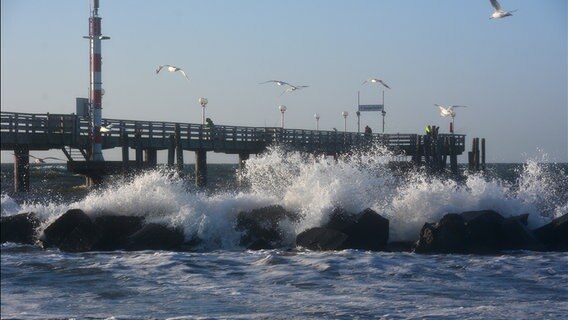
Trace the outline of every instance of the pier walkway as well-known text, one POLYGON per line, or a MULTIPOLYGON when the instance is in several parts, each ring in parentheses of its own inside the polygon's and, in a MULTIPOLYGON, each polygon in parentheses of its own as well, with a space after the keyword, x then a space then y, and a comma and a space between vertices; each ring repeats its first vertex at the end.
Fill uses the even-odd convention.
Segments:
MULTIPOLYGON (((337 155, 348 153, 358 147, 367 145, 371 142, 379 142, 398 155, 411 157, 415 162, 432 160, 433 156, 443 159, 444 164, 448 155, 452 163, 457 155, 461 155, 465 150, 465 135, 449 134, 437 135, 434 149, 431 137, 417 134, 373 134, 367 137, 364 133, 265 127, 252 127, 217 125, 211 127, 199 124, 111 119, 102 119, 102 126, 111 130, 102 134, 102 149, 122 148, 122 161, 113 165, 108 161, 89 161, 91 149, 91 122, 88 118, 70 114, 41 114, 6 112, 1 112, 0 129, 2 150, 13 150, 15 155, 15 175, 20 167, 24 176, 26 167, 29 162, 29 151, 59 149, 67 156, 69 170, 96 179, 109 172, 109 167, 124 169, 153 166, 157 165, 157 150, 168 150, 168 165, 183 165, 183 150, 196 152, 196 177, 198 184, 204 184, 206 180, 206 153, 210 151, 229 154, 238 154, 242 163, 252 154, 262 153, 269 146, 276 143, 286 145, 293 150, 316 154, 337 155), (129 161, 129 149, 135 149, 135 161, 129 161)), ((19 182, 27 188, 25 180, 19 182)))

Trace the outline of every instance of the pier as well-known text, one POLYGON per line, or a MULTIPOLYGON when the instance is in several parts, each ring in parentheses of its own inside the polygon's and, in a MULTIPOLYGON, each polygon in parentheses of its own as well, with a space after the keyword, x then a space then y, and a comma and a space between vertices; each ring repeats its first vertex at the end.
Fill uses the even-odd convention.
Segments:
MULTIPOLYGON (((14 150, 14 177, 16 192, 29 191, 29 151, 60 149, 67 157, 67 169, 71 172, 85 175, 89 184, 97 184, 107 175, 125 173, 157 166, 157 151, 167 150, 167 165, 181 170, 184 164, 183 151, 195 151, 195 177, 197 185, 204 186, 207 182, 207 152, 214 152, 238 155, 239 164, 242 168, 251 154, 259 154, 266 150, 270 145, 277 144, 285 145, 293 150, 315 154, 338 156, 369 145, 373 143, 380 143, 400 157, 408 157, 411 163, 418 165, 424 165, 437 170, 444 170, 449 159, 451 172, 457 173, 457 156, 465 152, 465 135, 455 134, 436 134, 436 136, 413 134, 392 134, 376 133, 368 136, 363 133, 266 127, 250 127, 219 125, 209 126, 200 124, 114 119, 102 119, 102 127, 111 129, 101 134, 102 149, 122 148, 122 161, 92 161, 92 153, 91 121, 86 117, 70 114, 41 114, 6 112, 1 112, 0 129, 2 150, 14 150), (130 159, 130 149, 136 150, 134 159, 130 159)), ((479 149, 474 149, 478 152, 470 152, 470 158, 476 159, 479 167, 479 149)), ((485 156, 484 139, 482 160, 485 156)))

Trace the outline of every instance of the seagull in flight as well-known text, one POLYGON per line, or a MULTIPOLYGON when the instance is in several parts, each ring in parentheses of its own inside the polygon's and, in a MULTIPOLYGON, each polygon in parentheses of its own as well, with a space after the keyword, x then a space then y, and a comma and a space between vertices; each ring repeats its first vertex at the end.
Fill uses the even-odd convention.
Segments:
POLYGON ((308 86, 303 85, 301 86, 296 86, 288 84, 289 88, 282 92, 280 96, 287 92, 291 92, 305 88, 310 87, 308 86))
POLYGON ((119 129, 123 128, 119 126, 114 126, 114 124, 110 123, 112 124, 110 124, 106 126, 101 126, 100 128, 100 132, 103 133, 107 133, 109 132, 113 129, 119 129))
POLYGON ((180 72, 189 82, 189 79, 187 75, 184 71, 184 70, 178 67, 172 65, 166 64, 162 65, 160 65, 156 70, 156 74, 158 74, 162 69, 167 67, 167 70, 170 72, 180 72))
POLYGON ((433 104, 438 107, 440 111, 440 116, 443 117, 451 116, 453 118, 457 115, 453 109, 453 108, 460 107, 465 107, 467 106, 453 105, 452 105, 445 107, 438 104, 433 104))
POLYGON ((266 81, 258 84, 274 83, 275 83, 279 86, 286 85, 290 86, 290 84, 284 81, 276 80, 270 80, 266 81))
POLYGON ((490 19, 498 19, 503 18, 508 16, 512 16, 512 12, 514 12, 518 10, 506 11, 502 10, 501 6, 497 0, 490 0, 491 4, 494 8, 494 13, 491 15, 490 19))
POLYGON ((27 155, 30 157, 35 159, 34 162, 34 163, 39 164, 45 164, 46 162, 46 160, 52 160, 67 161, 62 159, 54 157, 48 157, 42 158, 31 155, 27 155))
POLYGON ((389 89, 391 89, 384 81, 376 78, 371 78, 366 80, 361 84, 364 85, 366 83, 379 83, 383 85, 385 87, 389 89))

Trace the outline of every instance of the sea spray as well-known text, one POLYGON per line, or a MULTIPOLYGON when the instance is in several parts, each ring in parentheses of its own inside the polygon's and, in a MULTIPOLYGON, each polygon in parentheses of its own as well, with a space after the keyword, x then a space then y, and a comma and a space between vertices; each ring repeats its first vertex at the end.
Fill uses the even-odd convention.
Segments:
POLYGON ((7 195, 2 194, 2 216, 33 211, 46 221, 43 228, 69 209, 80 208, 93 217, 104 214, 115 214, 141 216, 147 221, 183 228, 187 240, 200 238, 203 249, 234 249, 238 247, 241 234, 235 229, 238 212, 274 205, 280 205, 301 215, 302 219, 298 224, 282 226, 290 245, 297 234, 309 228, 324 224, 335 207, 341 207, 355 213, 369 207, 390 220, 390 240, 416 240, 423 223, 438 221, 445 213, 492 209, 506 216, 529 213, 530 228, 535 228, 567 212, 568 204, 566 165, 543 163, 538 159, 530 159, 519 169, 516 181, 506 181, 493 175, 466 173, 463 179, 456 180, 415 170, 401 174, 390 169, 389 162, 397 158, 378 146, 372 146, 366 150, 335 159, 323 156, 315 157, 275 147, 247 161, 246 170, 239 176, 249 188, 238 191, 218 191, 212 194, 199 191, 187 180, 168 170, 145 171, 129 179, 118 178, 112 183, 91 191, 79 201, 54 200, 38 202, 26 201, 19 203, 7 195))

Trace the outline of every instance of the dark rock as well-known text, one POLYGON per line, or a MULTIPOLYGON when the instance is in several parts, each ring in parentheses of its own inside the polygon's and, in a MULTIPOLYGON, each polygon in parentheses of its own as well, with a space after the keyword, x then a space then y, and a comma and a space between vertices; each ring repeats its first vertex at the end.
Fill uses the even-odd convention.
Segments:
POLYGON ((542 243, 536 238, 531 230, 529 230, 522 220, 514 218, 510 219, 507 219, 503 222, 502 227, 502 232, 503 240, 501 245, 501 249, 506 250, 542 250, 543 248, 542 243))
POLYGON ((438 223, 434 224, 426 223, 421 230, 420 237, 416 245, 415 250, 418 253, 465 253, 467 246, 465 232, 465 222, 461 215, 453 213, 445 215, 438 223))
POLYGON ((389 220, 381 216, 370 208, 367 208, 359 214, 356 222, 347 226, 342 230, 348 237, 346 244, 348 248, 357 249, 378 251, 384 249, 388 241, 389 233, 389 220))
POLYGON ((505 219, 508 220, 516 220, 518 221, 525 226, 528 226, 528 220, 529 214, 527 213, 516 216, 512 216, 505 219))
POLYGON ((568 213, 560 217, 555 219, 549 223, 541 227, 534 230, 534 235, 545 245, 547 250, 560 251, 564 252, 568 251, 568 213))
POLYGON ((1 243, 9 242, 27 244, 34 244, 37 236, 36 233, 38 227, 40 226, 41 222, 35 213, 32 212, 28 213, 22 213, 10 216, 4 216, 0 218, 0 229, 1 243))
POLYGON ((100 237, 94 249, 106 251, 124 249, 127 243, 128 237, 141 229, 144 224, 144 218, 135 216, 105 215, 95 218, 94 224, 96 225, 100 237))
POLYGON ((145 225, 138 231, 128 237, 126 248, 128 250, 174 250, 180 248, 184 242, 184 234, 182 229, 169 227, 159 224, 151 223, 145 225))
POLYGON ((293 222, 298 222, 301 217, 297 214, 286 210, 280 206, 270 206, 253 210, 249 212, 240 212, 237 217, 237 221, 236 230, 243 232, 240 243, 243 246, 247 246, 259 240, 268 243, 272 247, 278 247, 282 246, 283 239, 282 234, 283 233, 280 227, 280 223, 286 220, 293 222))
POLYGON ((331 213, 330 218, 328 222, 323 227, 327 228, 342 232, 347 229, 352 228, 355 223, 356 223, 357 219, 356 215, 348 212, 344 209, 340 207, 335 207, 331 213))
POLYGON ((345 233, 335 230, 327 228, 319 227, 315 227, 302 232, 296 236, 296 245, 302 247, 312 250, 341 250, 346 248, 345 243, 348 237, 345 233))
POLYGON ((389 221, 381 216, 370 208, 368 208, 358 214, 353 214, 348 212, 342 208, 335 208, 330 215, 329 221, 321 228, 314 228, 306 231, 298 236, 296 240, 298 245, 314 250, 331 250, 350 249, 371 250, 375 251, 382 250, 386 247, 389 235, 389 221))
POLYGON ((97 242, 99 237, 97 228, 88 215, 79 209, 71 209, 62 215, 45 229, 41 239, 44 246, 57 246, 61 251, 79 252, 91 250, 97 242))
POLYGON ((465 239, 468 253, 493 253, 498 252, 501 248, 502 236, 502 225, 505 220, 505 218, 498 213, 492 210, 484 210, 482 211, 475 211, 465 212, 461 214, 464 221, 465 229, 465 239))

